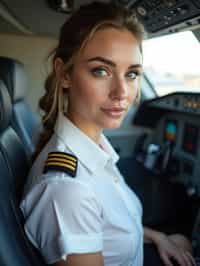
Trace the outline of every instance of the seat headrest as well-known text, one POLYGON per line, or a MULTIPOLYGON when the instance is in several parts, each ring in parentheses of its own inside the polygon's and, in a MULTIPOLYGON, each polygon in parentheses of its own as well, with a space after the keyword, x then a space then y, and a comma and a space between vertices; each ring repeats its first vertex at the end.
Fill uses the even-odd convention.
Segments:
POLYGON ((11 119, 12 113, 12 106, 10 96, 6 87, 2 80, 0 80, 0 133, 6 128, 8 127, 11 119))
POLYGON ((5 84, 6 85, 11 98, 12 102, 15 102, 25 98, 26 94, 27 86, 27 74, 26 72, 23 64, 17 60, 9 58, 4 57, 0 57, 0 78, 5 84))

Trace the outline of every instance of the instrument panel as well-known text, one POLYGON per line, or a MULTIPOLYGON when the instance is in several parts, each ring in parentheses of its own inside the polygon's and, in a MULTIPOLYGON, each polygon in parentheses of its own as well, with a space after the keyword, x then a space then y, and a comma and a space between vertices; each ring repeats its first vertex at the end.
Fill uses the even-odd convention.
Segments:
POLYGON ((149 145, 152 143, 159 146, 164 158, 165 156, 165 152, 170 152, 171 159, 170 157, 168 168, 169 177, 172 182, 178 182, 184 184, 188 190, 188 193, 200 197, 200 94, 190 93, 175 93, 148 101, 137 111, 139 115, 142 110, 141 118, 141 122, 138 114, 137 120, 136 124, 145 125, 144 120, 144 115, 147 121, 153 121, 147 125, 154 129, 150 135, 147 138, 145 150, 147 150, 149 145), (164 151, 167 143, 168 151, 164 151), (153 118, 149 117, 153 115, 153 118))
POLYGON ((167 109, 171 111, 184 112, 191 114, 199 114, 200 116, 200 94, 192 93, 177 93, 173 94, 170 94, 166 96, 159 98, 158 97, 158 101, 152 101, 149 106, 155 107, 158 108, 167 109))
POLYGON ((172 114, 167 114, 159 121, 155 130, 150 140, 157 144, 161 147, 165 145, 166 142, 171 142, 173 147, 171 153, 171 158, 169 162, 168 170, 170 174, 171 181, 183 183, 187 187, 194 190, 190 192, 200 195, 200 180, 199 178, 200 170, 200 120, 196 117, 191 117, 185 114, 174 114, 170 113, 172 114))

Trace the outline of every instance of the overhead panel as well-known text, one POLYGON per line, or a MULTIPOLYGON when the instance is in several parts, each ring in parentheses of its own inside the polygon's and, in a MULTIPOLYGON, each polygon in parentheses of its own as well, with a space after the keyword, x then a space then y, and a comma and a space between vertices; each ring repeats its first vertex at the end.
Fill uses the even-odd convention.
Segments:
POLYGON ((166 33, 169 32, 176 32, 188 28, 192 28, 199 27, 200 21, 200 2, 197 0, 150 0, 152 1, 146 0, 137 1, 129 7, 133 10, 135 10, 138 16, 142 21, 147 31, 152 34, 154 33, 161 32, 167 29, 166 33))

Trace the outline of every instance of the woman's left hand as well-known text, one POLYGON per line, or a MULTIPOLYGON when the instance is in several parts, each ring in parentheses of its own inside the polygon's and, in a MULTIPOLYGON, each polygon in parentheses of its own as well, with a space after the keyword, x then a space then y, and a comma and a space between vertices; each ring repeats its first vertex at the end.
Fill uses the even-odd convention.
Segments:
POLYGON ((190 243, 184 236, 180 235, 170 235, 168 236, 162 233, 158 233, 156 239, 154 242, 156 245, 160 256, 165 266, 173 266, 172 259, 177 262, 180 266, 192 266, 196 265, 196 264, 192 255, 192 248, 190 243))

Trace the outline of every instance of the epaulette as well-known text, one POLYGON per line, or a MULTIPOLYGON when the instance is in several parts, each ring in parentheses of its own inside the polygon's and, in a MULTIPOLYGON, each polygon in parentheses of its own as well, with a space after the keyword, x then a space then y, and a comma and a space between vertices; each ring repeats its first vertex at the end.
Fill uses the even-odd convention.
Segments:
POLYGON ((53 170, 58 171, 62 171, 68 174, 73 177, 77 176, 76 175, 78 161, 76 156, 63 152, 56 151, 54 152, 50 152, 46 161, 45 160, 44 173, 45 173, 48 171, 53 170))

